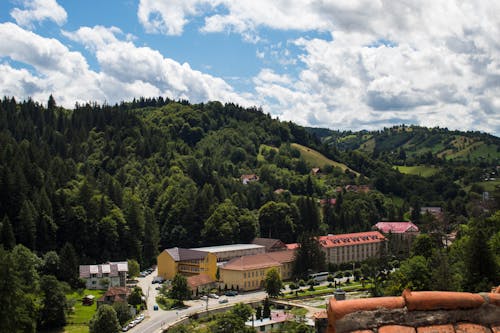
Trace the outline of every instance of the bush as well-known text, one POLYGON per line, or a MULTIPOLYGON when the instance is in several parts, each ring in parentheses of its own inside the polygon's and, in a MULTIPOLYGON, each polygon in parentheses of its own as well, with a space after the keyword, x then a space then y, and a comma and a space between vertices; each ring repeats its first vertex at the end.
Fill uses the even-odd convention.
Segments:
POLYGON ((293 290, 299 289, 299 286, 294 283, 290 283, 289 286, 290 289, 293 290))
POLYGON ((327 277, 327 281, 329 282, 333 282, 334 280, 334 276, 331 274, 330 273, 327 277))
POLYGON ((310 291, 314 291, 315 289, 314 290, 314 285, 313 284, 309 285, 308 291, 309 290, 310 291))
POLYGON ((343 278, 344 276, 342 271, 337 272, 335 274, 335 278, 343 278))
POLYGON ((304 280, 302 279, 300 280, 299 281, 299 286, 305 286, 306 284, 304 280))

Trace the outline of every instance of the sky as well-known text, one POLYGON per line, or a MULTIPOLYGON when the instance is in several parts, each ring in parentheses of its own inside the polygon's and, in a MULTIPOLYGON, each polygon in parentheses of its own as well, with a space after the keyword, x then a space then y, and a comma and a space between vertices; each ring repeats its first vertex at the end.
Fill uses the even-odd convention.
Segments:
POLYGON ((382 0, 120 0, 0 0, 0 96, 13 96, 20 100, 30 98, 45 104, 51 93, 58 104, 68 108, 90 101, 112 104, 142 96, 187 99, 193 103, 215 100, 259 107, 279 119, 293 121, 301 125, 343 130, 375 130, 402 124, 482 131, 500 136, 500 0, 424 0, 404 1, 382 0))

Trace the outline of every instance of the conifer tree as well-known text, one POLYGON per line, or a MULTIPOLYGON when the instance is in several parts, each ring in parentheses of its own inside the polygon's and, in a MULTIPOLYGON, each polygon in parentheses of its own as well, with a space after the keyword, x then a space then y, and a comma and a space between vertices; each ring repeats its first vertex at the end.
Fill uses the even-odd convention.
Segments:
POLYGON ((0 242, 6 250, 10 250, 14 247, 16 242, 14 234, 10 220, 7 215, 5 215, 2 221, 0 231, 0 242))

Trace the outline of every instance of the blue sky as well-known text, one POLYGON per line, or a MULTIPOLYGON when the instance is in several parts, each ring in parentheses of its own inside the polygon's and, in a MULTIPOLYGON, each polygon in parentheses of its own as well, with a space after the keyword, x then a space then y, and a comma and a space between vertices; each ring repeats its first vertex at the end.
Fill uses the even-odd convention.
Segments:
POLYGON ((0 95, 14 96, 19 99, 32 98, 44 103, 52 93, 60 105, 71 108, 77 102, 95 101, 113 103, 141 96, 162 96, 187 99, 194 103, 215 100, 238 103, 244 106, 259 106, 272 115, 304 125, 353 130, 374 129, 405 123, 465 130, 478 130, 500 135, 500 42, 496 36, 500 36, 500 3, 489 1, 460 1, 456 0, 401 2, 364 0, 287 1, 188 0, 110 0, 106 1, 42 0, 3 0, 0 6, 0 95))

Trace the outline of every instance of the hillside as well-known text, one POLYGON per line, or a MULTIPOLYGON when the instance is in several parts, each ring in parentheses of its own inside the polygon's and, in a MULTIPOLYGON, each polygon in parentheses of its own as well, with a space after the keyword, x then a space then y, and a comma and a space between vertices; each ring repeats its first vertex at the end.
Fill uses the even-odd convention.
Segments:
MULTIPOLYGON (((112 106, 93 104, 78 105, 72 110, 60 108, 52 101, 47 108, 32 101, 19 102, 5 97, 0 103, 0 211, 2 239, 7 249, 18 242, 41 254, 54 250, 58 253, 69 243, 80 262, 97 262, 133 258, 145 265, 153 263, 159 249, 176 246, 189 247, 250 242, 253 237, 270 233, 286 242, 295 242, 303 232, 335 233, 367 230, 379 220, 403 220, 411 208, 426 205, 446 206, 448 216, 467 217, 484 188, 485 168, 447 164, 435 167, 431 173, 412 170, 405 174, 393 169, 393 161, 387 158, 390 147, 408 147, 417 140, 409 136, 410 130, 393 133, 350 133, 334 132, 323 140, 337 140, 335 145, 325 144, 303 127, 274 119, 257 109, 216 102, 200 104, 164 99, 140 99, 112 106), (321 198, 340 198, 333 210, 316 206, 321 198), (347 185, 367 185, 368 192, 346 191, 347 185), (313 166, 322 168, 321 176, 311 173, 313 166), (355 143, 358 147, 352 150, 344 148, 355 143), (370 149, 382 151, 377 154, 368 154, 370 149)), ((464 134, 463 145, 487 141, 496 142, 496 138, 487 136, 470 137, 464 134)), ((440 152, 439 143, 429 148, 440 152)), ((486 179, 497 177, 489 170, 486 179)), ((423 145, 413 145, 418 150, 423 145)))
POLYGON ((476 165, 498 165, 500 160, 500 138, 485 133, 452 131, 440 128, 427 128, 415 126, 399 126, 378 131, 343 132, 313 129, 308 130, 318 136, 326 143, 335 146, 341 150, 356 150, 367 154, 372 157, 382 159, 392 164, 405 165, 432 164, 436 158, 463 164, 476 165))

